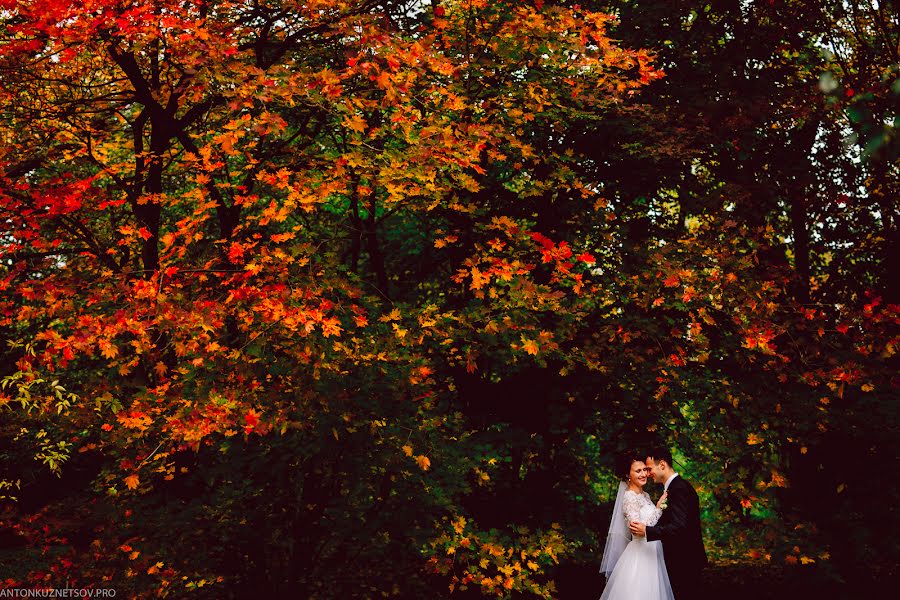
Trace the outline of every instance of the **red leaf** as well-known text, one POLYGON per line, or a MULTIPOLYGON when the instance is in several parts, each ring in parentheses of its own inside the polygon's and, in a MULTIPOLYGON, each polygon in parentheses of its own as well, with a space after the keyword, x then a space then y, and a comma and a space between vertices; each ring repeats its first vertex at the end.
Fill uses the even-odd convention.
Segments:
POLYGON ((238 263, 243 257, 244 250, 242 246, 237 242, 233 242, 229 248, 228 257, 230 262, 234 263, 238 263))
POLYGON ((680 281, 676 274, 670 274, 664 281, 664 285, 667 287, 675 287, 680 285, 680 281))

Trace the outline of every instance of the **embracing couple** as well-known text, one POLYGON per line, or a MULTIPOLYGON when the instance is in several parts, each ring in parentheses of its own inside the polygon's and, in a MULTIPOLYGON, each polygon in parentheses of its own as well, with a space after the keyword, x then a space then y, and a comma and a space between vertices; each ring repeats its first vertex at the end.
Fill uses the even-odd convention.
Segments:
POLYGON ((608 579, 601 600, 692 600, 700 596, 699 579, 707 560, 701 534, 699 500, 694 488, 673 470, 671 452, 665 449, 654 449, 647 456, 635 453, 624 456, 618 467, 620 482, 600 569, 608 579), (643 488, 651 476, 655 482, 664 486, 663 494, 655 505, 643 488))

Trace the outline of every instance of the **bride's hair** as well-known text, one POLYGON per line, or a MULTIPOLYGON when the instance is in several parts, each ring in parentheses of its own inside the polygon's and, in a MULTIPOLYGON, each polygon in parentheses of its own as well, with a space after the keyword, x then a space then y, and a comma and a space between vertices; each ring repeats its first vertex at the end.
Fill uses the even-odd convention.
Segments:
POLYGON ((616 474, 621 481, 628 481, 630 476, 631 466, 634 462, 644 462, 646 457, 642 456, 637 452, 633 451, 628 451, 621 454, 617 460, 616 467, 616 474))

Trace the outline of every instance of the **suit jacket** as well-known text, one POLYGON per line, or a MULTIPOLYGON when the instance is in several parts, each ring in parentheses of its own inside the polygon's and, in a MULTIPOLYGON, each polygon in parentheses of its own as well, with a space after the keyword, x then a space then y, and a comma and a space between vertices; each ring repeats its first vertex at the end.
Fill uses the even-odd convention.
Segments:
POLYGON ((662 540, 666 569, 677 578, 682 575, 691 576, 700 572, 708 563, 702 539, 700 518, 699 499, 693 487, 678 475, 670 483, 668 489, 667 506, 657 524, 646 528, 646 537, 648 541, 662 540))

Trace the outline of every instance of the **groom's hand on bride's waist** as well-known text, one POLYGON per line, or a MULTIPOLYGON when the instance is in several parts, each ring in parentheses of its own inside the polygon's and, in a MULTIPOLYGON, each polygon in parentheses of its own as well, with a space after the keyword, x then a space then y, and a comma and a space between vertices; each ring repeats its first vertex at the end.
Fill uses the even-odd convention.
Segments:
POLYGON ((642 537, 646 537, 646 525, 642 523, 635 521, 629 522, 629 528, 632 534, 636 536, 642 537))

